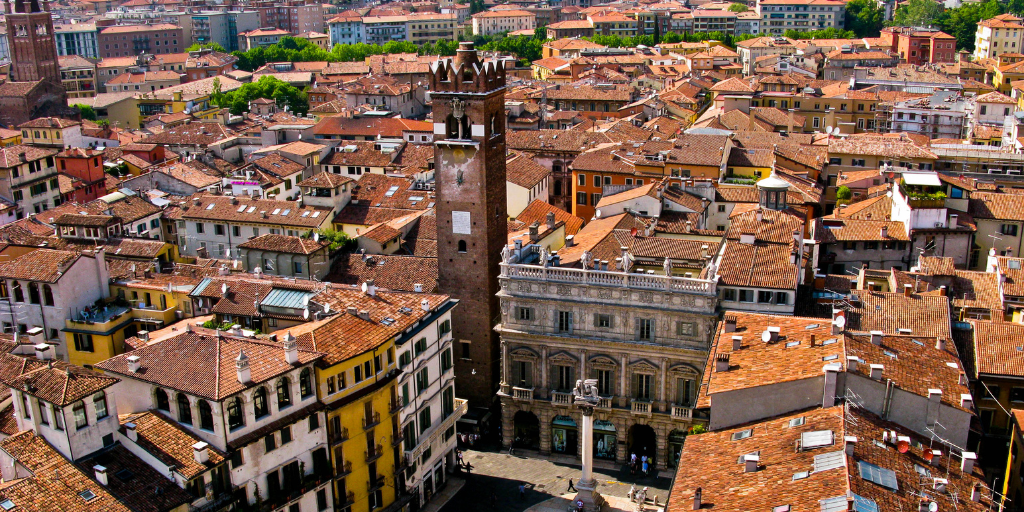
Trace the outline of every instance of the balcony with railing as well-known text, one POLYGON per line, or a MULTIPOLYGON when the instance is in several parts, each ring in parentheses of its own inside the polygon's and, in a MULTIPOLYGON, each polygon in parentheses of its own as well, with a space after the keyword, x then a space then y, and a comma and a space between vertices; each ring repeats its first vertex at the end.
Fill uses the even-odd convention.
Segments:
POLYGON ((334 431, 330 432, 329 436, 329 440, 332 446, 333 445, 339 444, 349 439, 349 433, 347 427, 343 427, 338 431, 334 431))
POLYGON ((355 495, 353 491, 349 491, 342 496, 335 495, 334 504, 334 509, 337 511, 345 511, 355 503, 355 495))
POLYGON ((598 403, 597 408, 602 409, 611 409, 613 406, 613 398, 609 396, 605 397, 600 397, 598 403))
POLYGON ((335 470, 335 478, 342 478, 348 475, 352 472, 352 465, 351 461, 345 461, 342 463, 336 465, 335 470))
POLYGON ((405 437, 403 431, 399 430, 398 432, 393 433, 391 444, 392 447, 396 447, 404 441, 405 437))
POLYGON ((367 482, 367 494, 372 493, 378 489, 384 486, 386 482, 384 476, 380 475, 373 475, 367 482))
POLYGON ((377 460, 382 457, 383 453, 383 447, 377 443, 372 451, 368 450, 364 451, 365 459, 367 463, 370 463, 377 460))
POLYGON ((694 293, 712 295, 716 294, 716 281, 712 279, 704 279, 624 272, 613 270, 602 270, 555 267, 546 267, 538 265, 503 263, 501 277, 514 279, 615 287, 644 290, 694 293))
POLYGON ((650 417, 653 412, 653 407, 652 403, 648 400, 638 399, 631 399, 631 413, 635 415, 639 415, 646 416, 650 417))
POLYGON ((688 420, 692 419, 693 413, 693 408, 683 405, 673 404, 671 407, 671 417, 675 419, 684 419, 688 420))
POLYGON ((398 399, 392 399, 389 404, 389 413, 393 414, 401 409, 403 405, 402 400, 398 399))
POLYGON ((364 417, 362 420, 362 425, 364 430, 367 430, 376 426, 380 424, 380 412, 374 412, 368 417, 364 417))
POLYGON ((573 397, 572 393, 566 392, 554 391, 551 393, 552 399, 552 405, 559 406, 571 406, 573 403, 573 397))
POLYGON ((514 400, 521 401, 532 401, 534 396, 534 388, 530 388, 512 387, 512 396, 514 400))

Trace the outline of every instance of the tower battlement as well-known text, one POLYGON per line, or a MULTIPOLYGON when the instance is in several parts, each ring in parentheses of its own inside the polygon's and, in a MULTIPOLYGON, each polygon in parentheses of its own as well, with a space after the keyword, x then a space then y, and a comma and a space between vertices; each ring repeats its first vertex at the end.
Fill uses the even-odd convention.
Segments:
POLYGON ((506 82, 504 62, 498 61, 480 61, 472 42, 460 42, 456 57, 438 60, 431 64, 430 91, 436 93, 452 92, 457 93, 485 93, 505 86, 506 82))

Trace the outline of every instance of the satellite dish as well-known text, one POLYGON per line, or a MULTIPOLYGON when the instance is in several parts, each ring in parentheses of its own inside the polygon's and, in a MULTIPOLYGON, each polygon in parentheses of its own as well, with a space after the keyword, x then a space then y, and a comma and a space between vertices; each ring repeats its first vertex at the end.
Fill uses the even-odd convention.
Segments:
POLYGON ((937 502, 932 501, 934 502, 929 503, 928 508, 929 512, 937 512, 938 508, 937 502))
POLYGON ((910 443, 904 440, 902 440, 897 443, 897 449, 899 453, 906 453, 909 451, 910 443))
POLYGON ((637 235, 638 231, 639 230, 635 227, 633 227, 630 232, 631 236, 635 237, 637 235))
POLYGON ((932 461, 934 457, 934 453, 930 450, 926 450, 923 455, 923 458, 927 461, 932 461))
POLYGON ((363 282, 361 286, 361 290, 364 294, 367 292, 368 288, 367 282, 363 282))
POLYGON ((833 127, 832 126, 828 126, 826 129, 826 133, 829 135, 832 135, 833 131, 833 127))
POLYGON ((221 287, 222 294, 226 294, 228 290, 229 287, 228 286, 225 282, 221 287))
POLYGON ((771 334, 769 331, 765 330, 764 332, 763 330, 761 337, 762 341, 766 343, 770 341, 771 339, 771 334))
POLYGON ((888 174, 888 178, 891 179, 893 179, 895 175, 893 171, 892 173, 891 170, 888 174))
POLYGON ((136 266, 133 262, 130 266, 130 271, 134 273, 136 270, 136 266))
POLYGON ((846 321, 844 316, 839 316, 834 320, 834 324, 840 329, 843 329, 845 325, 846 321))
POLYGON ((308 307, 303 310, 303 318, 308 320, 310 315, 310 311, 309 311, 308 307))
POLYGON ((330 311, 330 304, 324 304, 323 309, 324 313, 329 313, 330 311))
POLYGON ((313 237, 314 242, 319 242, 320 237, 319 233, 315 233, 314 232, 313 237))
POLYGON ((238 260, 234 260, 233 263, 233 268, 237 269, 239 264, 239 262, 238 260))
POLYGON ((597 218, 601 218, 601 211, 599 208, 595 213, 597 218))

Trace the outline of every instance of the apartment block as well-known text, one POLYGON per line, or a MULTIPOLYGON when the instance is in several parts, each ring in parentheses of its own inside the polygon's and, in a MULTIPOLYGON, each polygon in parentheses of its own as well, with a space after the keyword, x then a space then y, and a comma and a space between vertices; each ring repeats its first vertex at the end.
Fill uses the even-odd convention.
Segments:
POLYGON ((105 28, 100 31, 98 37, 98 47, 101 58, 138 56, 143 53, 152 54, 159 54, 180 53, 188 46, 183 30, 180 26, 168 24, 157 24, 153 25, 122 25, 105 28))

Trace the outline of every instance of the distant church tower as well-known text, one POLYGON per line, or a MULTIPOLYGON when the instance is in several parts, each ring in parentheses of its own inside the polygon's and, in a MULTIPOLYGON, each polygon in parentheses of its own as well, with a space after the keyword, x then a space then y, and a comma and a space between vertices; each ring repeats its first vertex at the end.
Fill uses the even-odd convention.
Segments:
POLYGON ((499 61, 481 62, 472 42, 461 42, 455 58, 438 61, 432 65, 430 83, 434 127, 436 202, 439 280, 439 291, 460 300, 460 304, 452 316, 455 367, 458 386, 457 394, 483 406, 493 400, 500 375, 499 337, 493 328, 500 313, 497 292, 502 248, 507 242, 505 111, 504 101, 506 81, 504 65, 499 61))
POLYGON ((39 0, 16 0, 13 4, 13 10, 5 16, 8 29, 8 41, 11 59, 10 80, 16 82, 29 82, 49 79, 56 84, 61 84, 58 58, 55 44, 51 14, 40 7, 39 0))

